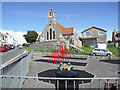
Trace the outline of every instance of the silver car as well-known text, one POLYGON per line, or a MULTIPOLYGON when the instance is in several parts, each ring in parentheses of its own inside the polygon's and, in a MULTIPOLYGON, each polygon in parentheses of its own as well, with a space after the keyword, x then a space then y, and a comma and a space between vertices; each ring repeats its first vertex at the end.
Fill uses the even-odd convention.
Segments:
POLYGON ((102 49, 96 48, 91 51, 91 55, 96 56, 96 55, 105 56, 112 56, 112 52, 111 52, 106 49, 102 49))

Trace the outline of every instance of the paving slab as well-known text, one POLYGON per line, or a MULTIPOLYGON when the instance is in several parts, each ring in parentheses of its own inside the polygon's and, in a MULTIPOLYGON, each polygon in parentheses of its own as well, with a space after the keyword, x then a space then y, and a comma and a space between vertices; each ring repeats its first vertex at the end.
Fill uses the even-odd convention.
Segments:
MULTIPOLYGON (((76 69, 81 70, 83 70, 92 74, 96 76, 94 77, 118 77, 118 74, 116 73, 118 70, 118 65, 114 64, 112 64, 104 62, 100 62, 99 59, 91 58, 87 58, 86 60, 82 59, 84 60, 80 59, 70 58, 70 60, 69 58, 70 62, 81 63, 88 63, 84 66, 77 65, 73 64, 72 66, 76 69)), ((43 60, 47 60, 50 58, 48 57, 43 57, 42 54, 38 53, 40 54, 34 54, 33 59, 32 59, 29 71, 28 76, 36 76, 34 77, 38 76, 38 73, 46 71, 52 69, 57 69, 58 65, 57 64, 53 64, 47 63, 48 62, 43 60), (42 58, 42 61, 38 61, 36 60, 41 60, 42 58)), ((55 88, 54 84, 50 84, 50 83, 43 82, 36 80, 28 80, 23 84, 23 88, 27 87, 34 88, 32 87, 38 88, 42 88, 44 85, 44 88, 55 88), (43 85, 43 86, 41 85, 42 83, 43 85), (33 83, 34 81, 34 85, 33 83)), ((88 87, 92 86, 92 88, 96 88, 100 85, 99 84, 97 80, 93 80, 91 84, 93 85, 90 85, 90 83, 84 84, 85 85, 80 84, 79 87, 82 88, 90 88, 88 87)), ((101 84, 102 86, 103 89, 104 87, 103 88, 105 81, 103 80, 101 84)))

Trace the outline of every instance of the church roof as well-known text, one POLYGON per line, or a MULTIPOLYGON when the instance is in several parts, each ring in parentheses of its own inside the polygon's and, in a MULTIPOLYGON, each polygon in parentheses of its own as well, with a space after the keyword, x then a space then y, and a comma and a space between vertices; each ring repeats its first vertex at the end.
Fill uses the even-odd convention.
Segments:
POLYGON ((40 35, 38 35, 37 40, 37 41, 40 40, 40 35))
POLYGON ((57 23, 56 24, 56 25, 60 31, 61 31, 63 35, 69 35, 73 34, 74 27, 69 28, 65 28, 65 27, 57 23))

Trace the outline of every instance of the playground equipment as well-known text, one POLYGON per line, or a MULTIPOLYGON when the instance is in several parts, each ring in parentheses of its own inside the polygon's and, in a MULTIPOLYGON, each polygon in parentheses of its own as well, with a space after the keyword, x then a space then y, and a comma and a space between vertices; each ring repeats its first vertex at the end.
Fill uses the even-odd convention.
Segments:
POLYGON ((63 61, 66 60, 64 61, 68 60, 69 62, 68 56, 70 56, 70 52, 69 51, 66 47, 66 44, 63 40, 62 42, 61 40, 60 45, 55 45, 55 49, 52 53, 48 62, 49 64, 51 59, 51 65, 53 61, 54 58, 54 63, 53 63, 54 65, 56 60, 58 65, 58 60, 60 64, 62 60, 63 61), (63 44, 64 44, 64 45, 63 46, 63 44))
POLYGON ((65 70, 71 71, 73 68, 70 62, 63 62, 65 63, 60 63, 59 67, 57 68, 62 71, 65 70))

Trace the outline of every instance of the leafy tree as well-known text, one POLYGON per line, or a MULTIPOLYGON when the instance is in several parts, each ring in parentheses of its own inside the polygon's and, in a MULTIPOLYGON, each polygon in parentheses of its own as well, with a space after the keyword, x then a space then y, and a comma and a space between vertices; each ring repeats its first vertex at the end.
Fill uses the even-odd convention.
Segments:
POLYGON ((112 41, 108 40, 108 43, 112 43, 112 41))
POLYGON ((33 43, 34 42, 35 43, 38 36, 38 33, 35 31, 27 31, 27 34, 24 35, 25 38, 28 43, 33 43))

